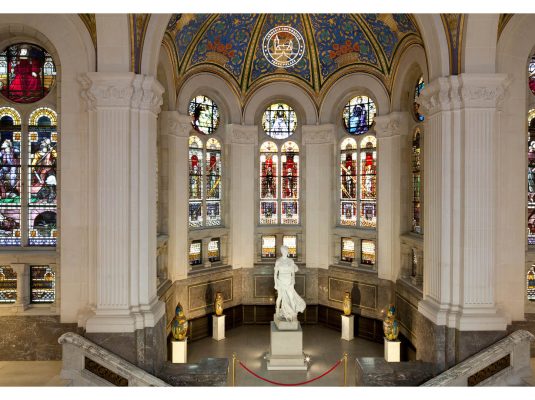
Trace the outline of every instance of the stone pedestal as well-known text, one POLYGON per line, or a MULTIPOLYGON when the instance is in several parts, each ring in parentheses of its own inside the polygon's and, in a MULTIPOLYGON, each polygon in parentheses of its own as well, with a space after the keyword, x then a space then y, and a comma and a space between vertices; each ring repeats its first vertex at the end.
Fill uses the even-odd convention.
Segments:
POLYGON ((225 315, 217 316, 218 315, 213 315, 213 339, 218 341, 221 340, 225 339, 225 315))
POLYGON ((390 341, 385 338, 384 339, 384 352, 385 356, 384 357, 387 362, 400 362, 400 346, 401 342, 399 341, 390 341))
POLYGON ((307 365, 305 361, 305 357, 303 351, 303 335, 300 323, 297 322, 297 330, 283 330, 279 329, 274 321, 271 322, 270 349, 269 359, 267 363, 267 370, 307 370, 307 365))
POLYGON ((342 328, 341 339, 345 340, 350 341, 354 339, 354 315, 341 315, 342 323, 342 328))
POLYGON ((283 319, 279 319, 277 315, 278 314, 274 314, 273 321, 278 329, 281 330, 297 330, 300 325, 299 324, 298 320, 291 321, 287 321, 283 319))
POLYGON ((186 363, 187 361, 187 338, 182 341, 174 341, 176 340, 171 341, 172 349, 172 363, 186 363))

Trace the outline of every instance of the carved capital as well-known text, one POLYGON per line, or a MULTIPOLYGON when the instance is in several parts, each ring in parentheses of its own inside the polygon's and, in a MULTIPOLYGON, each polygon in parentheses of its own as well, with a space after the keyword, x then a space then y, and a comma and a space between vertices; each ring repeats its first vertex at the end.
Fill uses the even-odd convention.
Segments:
POLYGON ((323 144, 334 143, 334 138, 335 126, 331 124, 325 124, 323 125, 306 125, 302 127, 302 131, 303 141, 306 144, 323 144))
POLYGON ((191 118, 190 116, 181 114, 177 111, 164 111, 161 113, 162 121, 162 126, 163 132, 165 132, 169 135, 175 137, 188 137, 192 129, 191 118))
POLYGON ((228 127, 229 136, 232 143, 245 144, 249 144, 256 145, 258 141, 258 130, 257 126, 253 125, 247 125, 229 124, 228 127))
MULTIPOLYGON (((452 88, 452 81, 448 78, 439 77, 426 86, 421 93, 418 101, 425 116, 426 115, 432 115, 440 111, 449 110, 453 107, 452 100, 452 93, 450 93, 452 88)), ((453 101, 456 98, 455 89, 453 92, 453 101)))
POLYGON ((149 111, 157 115, 160 111, 163 103, 163 97, 164 89, 162 85, 152 76, 145 76, 141 87, 142 91, 142 95, 140 103, 140 109, 149 111))
POLYGON ((134 73, 110 73, 90 72, 78 78, 82 88, 82 96, 86 101, 90 110, 94 110, 103 107, 130 107, 134 91, 133 83, 134 79, 134 73))
POLYGON ((460 74, 461 88, 461 96, 462 104, 468 108, 500 108, 504 99, 507 88, 511 82, 506 74, 460 74))
POLYGON ((407 133, 407 124, 408 118, 407 113, 395 112, 387 115, 375 117, 375 131, 378 138, 397 136, 407 133))

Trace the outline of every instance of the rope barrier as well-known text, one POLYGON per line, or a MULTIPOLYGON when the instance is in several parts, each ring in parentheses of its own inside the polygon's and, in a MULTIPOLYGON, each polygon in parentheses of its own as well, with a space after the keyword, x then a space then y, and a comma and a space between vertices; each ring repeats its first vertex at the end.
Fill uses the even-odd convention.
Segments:
POLYGON ((239 362, 240 366, 241 366, 247 371, 255 377, 272 384, 282 386, 298 386, 310 383, 323 377, 331 372, 335 369, 341 364, 342 360, 340 359, 327 371, 320 375, 314 378, 307 381, 296 383, 282 383, 270 380, 266 378, 262 377, 251 370, 240 361, 239 362))

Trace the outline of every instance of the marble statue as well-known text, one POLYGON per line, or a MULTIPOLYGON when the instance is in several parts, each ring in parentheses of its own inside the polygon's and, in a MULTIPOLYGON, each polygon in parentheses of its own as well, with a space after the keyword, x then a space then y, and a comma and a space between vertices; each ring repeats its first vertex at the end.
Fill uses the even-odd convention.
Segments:
POLYGON ((292 259, 288 258, 288 246, 280 246, 281 257, 276 260, 274 271, 274 284, 277 291, 276 308, 276 312, 275 316, 280 320, 291 321, 297 320, 297 314, 304 311, 306 307, 306 303, 297 293, 294 288, 295 282, 295 274, 298 270, 298 268, 292 259))

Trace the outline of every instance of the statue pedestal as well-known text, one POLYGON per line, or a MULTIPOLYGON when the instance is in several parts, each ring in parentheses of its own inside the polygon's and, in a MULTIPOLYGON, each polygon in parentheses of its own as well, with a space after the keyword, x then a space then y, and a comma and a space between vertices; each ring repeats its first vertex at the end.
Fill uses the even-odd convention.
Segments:
POLYGON ((213 315, 213 339, 218 341, 224 339, 225 339, 225 315, 217 316, 218 315, 213 315))
POLYGON ((172 363, 187 363, 187 338, 181 341, 173 340, 171 341, 172 349, 172 363))
POLYGON ((341 339, 345 340, 350 341, 354 339, 354 315, 341 315, 342 323, 342 328, 341 339))
POLYGON ((384 357, 387 362, 400 362, 400 346, 401 342, 399 341, 388 341, 385 337, 384 340, 384 357))
POLYGON ((279 330, 296 330, 298 329, 300 325, 298 320, 297 319, 293 321, 288 321, 281 319, 278 318, 277 314, 274 314, 273 321, 279 330))
POLYGON ((299 322, 297 320, 297 329, 287 330, 279 329, 274 321, 271 322, 270 349, 270 353, 268 357, 267 370, 307 370, 308 367, 305 361, 305 356, 303 352, 303 333, 299 322))

